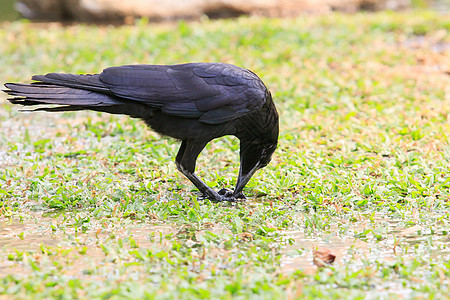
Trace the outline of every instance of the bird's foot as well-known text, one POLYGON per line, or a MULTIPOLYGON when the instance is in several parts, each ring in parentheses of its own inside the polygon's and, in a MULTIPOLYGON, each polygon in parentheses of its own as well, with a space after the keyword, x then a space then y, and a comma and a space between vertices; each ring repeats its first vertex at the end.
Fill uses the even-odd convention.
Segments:
POLYGON ((239 194, 234 195, 234 192, 228 189, 224 188, 223 188, 217 193, 220 195, 226 197, 226 200, 224 201, 230 201, 235 202, 240 200, 244 200, 246 199, 245 195, 241 192, 237 193, 239 194), (231 200, 228 200, 229 199, 231 200))
POLYGON ((245 200, 246 198, 242 192, 239 193, 235 195, 233 195, 233 191, 230 190, 225 188, 222 188, 218 193, 214 192, 209 194, 204 194, 197 199, 199 200, 203 200, 208 199, 213 202, 237 202, 245 200))

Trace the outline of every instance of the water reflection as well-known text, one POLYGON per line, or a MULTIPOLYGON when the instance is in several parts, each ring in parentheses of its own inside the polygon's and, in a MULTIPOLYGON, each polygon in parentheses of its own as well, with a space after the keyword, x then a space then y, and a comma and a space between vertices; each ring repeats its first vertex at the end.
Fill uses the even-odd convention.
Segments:
POLYGON ((314 273, 317 269, 313 262, 313 253, 315 249, 327 249, 337 257, 333 265, 346 265, 356 269, 368 264, 374 264, 378 262, 394 261, 398 257, 408 260, 413 259, 418 255, 423 258, 429 257, 430 259, 448 256, 450 261, 450 237, 446 231, 438 232, 432 232, 431 227, 421 225, 405 226, 404 220, 395 220, 380 216, 374 225, 374 229, 365 223, 354 223, 352 229, 343 234, 339 234, 337 228, 330 233, 316 237, 303 231, 297 231, 285 232, 285 237, 294 241, 293 245, 287 247, 281 263, 282 271, 287 273, 300 270, 306 273, 314 273), (384 234, 379 236, 375 224, 380 227, 384 227, 384 234))
MULTIPOLYGON (((79 212, 57 215, 46 215, 35 213, 25 220, 13 219, 0 219, 0 276, 11 274, 27 274, 33 271, 26 263, 22 263, 17 252, 24 252, 23 256, 31 256, 35 259, 48 259, 44 251, 53 252, 52 261, 56 257, 66 256, 69 262, 64 265, 64 275, 83 276, 95 270, 95 276, 109 276, 108 272, 116 269, 114 259, 131 259, 120 257, 122 250, 116 248, 119 239, 123 239, 128 247, 133 247, 130 242, 131 237, 137 248, 145 249, 162 249, 173 246, 171 239, 178 239, 186 244, 195 242, 205 232, 188 228, 174 227, 130 220, 121 220, 119 224, 99 219, 90 218, 88 214, 79 212), (113 247, 117 253, 112 257, 105 252, 104 245, 113 247)), ((282 251, 280 271, 286 274, 301 271, 306 274, 315 274, 319 268, 313 263, 315 249, 326 249, 335 256, 334 266, 357 271, 381 265, 385 266, 398 261, 407 262, 419 257, 431 261, 436 258, 440 261, 450 260, 450 239, 445 231, 433 232, 430 225, 405 223, 405 219, 396 220, 380 213, 376 220, 369 222, 363 220, 346 224, 346 230, 340 230, 343 226, 332 228, 329 233, 317 232, 309 232, 305 230, 285 231, 281 233, 286 240, 291 239, 291 244, 282 251), (383 229, 382 234, 377 230, 383 229)), ((402 286, 400 280, 394 283, 384 282, 378 287, 380 294, 387 290, 406 295, 411 292, 411 288, 402 286)), ((226 249, 212 248, 205 254, 209 257, 202 264, 207 264, 225 253, 226 249)), ((222 239, 226 239, 234 235, 228 229, 212 227, 208 229, 222 239)), ((135 272, 139 274, 142 265, 137 264, 135 272)))
POLYGON ((21 274, 32 271, 29 269, 25 270, 18 257, 29 255, 37 256, 44 251, 54 251, 60 255, 66 251, 72 256, 79 255, 79 251, 83 251, 84 259, 77 259, 77 265, 72 267, 69 271, 75 274, 95 263, 99 263, 105 258, 105 254, 99 244, 103 244, 110 240, 127 239, 131 238, 137 247, 150 248, 160 241, 157 237, 163 237, 175 233, 175 229, 164 225, 158 226, 136 222, 132 224, 112 224, 89 218, 88 227, 84 228, 80 225, 85 217, 83 213, 74 213, 70 216, 64 215, 60 216, 38 213, 30 213, 30 217, 24 220, 0 218, 0 275, 14 274, 20 269, 21 274))

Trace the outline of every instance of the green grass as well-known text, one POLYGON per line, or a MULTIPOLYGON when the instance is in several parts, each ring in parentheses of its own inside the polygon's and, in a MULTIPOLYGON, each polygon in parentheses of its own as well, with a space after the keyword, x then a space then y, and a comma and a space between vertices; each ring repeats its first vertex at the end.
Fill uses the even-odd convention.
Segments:
MULTIPOLYGON (((22 113, 5 101, 0 102, 0 294, 20 299, 53 298, 243 299, 348 298, 423 298, 448 299, 450 294, 450 244, 449 231, 450 167, 449 29, 448 16, 427 12, 393 13, 385 12, 374 14, 308 16, 292 19, 245 18, 187 23, 154 24, 139 20, 135 26, 61 26, 52 24, 6 23, 0 25, 0 81, 28 81, 31 75, 52 72, 94 73, 113 65, 140 63, 170 64, 192 61, 226 62, 249 68, 258 74, 271 90, 280 114, 281 133, 278 148, 270 165, 256 174, 245 189, 248 199, 246 203, 234 205, 197 201, 197 191, 177 170, 173 162, 179 142, 159 137, 139 121, 124 117, 88 112, 55 114, 45 113, 22 113), (328 248, 337 258, 333 264, 319 269, 312 264, 315 248, 328 248)), ((234 187, 238 169, 238 141, 230 136, 213 142, 201 154, 197 168, 198 175, 215 188, 234 187)))

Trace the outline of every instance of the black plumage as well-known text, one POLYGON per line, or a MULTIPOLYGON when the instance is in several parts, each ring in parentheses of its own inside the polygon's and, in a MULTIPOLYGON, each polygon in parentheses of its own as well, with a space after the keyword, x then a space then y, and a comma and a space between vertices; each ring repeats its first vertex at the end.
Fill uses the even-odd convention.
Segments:
POLYGON ((159 133, 181 140, 181 146, 176 157, 177 168, 208 198, 213 201, 232 201, 243 197, 242 190, 255 171, 267 165, 277 145, 278 135, 278 115, 270 93, 258 76, 250 71, 233 65, 220 63, 189 63, 176 65, 131 65, 107 68, 100 74, 82 75, 55 73, 33 76, 34 83, 29 84, 7 83, 5 92, 12 96, 8 100, 12 103, 26 106, 47 105, 34 110, 57 111, 90 110, 118 114, 123 114, 144 120, 146 124, 159 133), (234 191, 223 189, 217 193, 198 178, 194 172, 197 158, 208 142, 223 135, 233 135, 240 139, 240 168, 238 180, 234 191))

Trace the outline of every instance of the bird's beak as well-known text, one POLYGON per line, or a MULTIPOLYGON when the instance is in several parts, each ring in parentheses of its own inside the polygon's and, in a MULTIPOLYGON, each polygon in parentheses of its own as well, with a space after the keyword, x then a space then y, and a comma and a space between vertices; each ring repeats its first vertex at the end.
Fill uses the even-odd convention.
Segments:
POLYGON ((242 166, 240 169, 239 174, 234 192, 233 194, 236 195, 242 191, 245 186, 254 174, 259 168, 258 169, 258 165, 256 165, 246 174, 242 174, 242 166))

